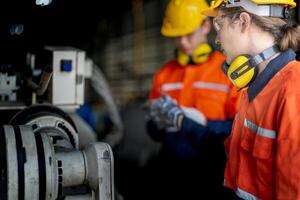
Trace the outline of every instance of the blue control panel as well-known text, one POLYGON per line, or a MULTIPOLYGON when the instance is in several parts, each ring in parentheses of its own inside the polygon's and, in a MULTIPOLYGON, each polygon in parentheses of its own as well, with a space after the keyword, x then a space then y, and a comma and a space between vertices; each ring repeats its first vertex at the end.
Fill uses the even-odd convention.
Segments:
POLYGON ((72 60, 61 60, 60 64, 60 68, 62 72, 71 72, 72 70, 72 60))

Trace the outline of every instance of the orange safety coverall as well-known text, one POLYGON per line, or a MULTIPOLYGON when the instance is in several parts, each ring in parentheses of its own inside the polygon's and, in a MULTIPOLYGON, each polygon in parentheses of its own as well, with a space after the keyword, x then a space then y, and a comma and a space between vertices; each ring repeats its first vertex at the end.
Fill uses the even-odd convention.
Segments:
POLYGON ((225 146, 228 152, 228 159, 226 167, 224 185, 235 190, 237 195, 244 199, 258 199, 269 200, 273 199, 284 200, 293 200, 300 199, 300 62, 295 61, 295 55, 292 50, 288 50, 270 62, 266 68, 247 89, 243 90, 240 106, 231 134, 225 142, 225 146))

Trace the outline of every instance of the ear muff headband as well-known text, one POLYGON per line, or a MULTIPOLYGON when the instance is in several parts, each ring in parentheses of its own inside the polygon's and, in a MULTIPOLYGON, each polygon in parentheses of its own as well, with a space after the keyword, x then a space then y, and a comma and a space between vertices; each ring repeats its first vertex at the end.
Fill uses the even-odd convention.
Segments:
POLYGON ((210 55, 213 50, 211 46, 209 44, 205 43, 200 45, 194 50, 194 52, 192 56, 190 56, 186 54, 180 50, 176 50, 176 56, 177 60, 180 65, 185 66, 189 64, 198 64, 203 63, 207 61, 210 55))
POLYGON ((275 45, 271 47, 256 55, 252 57, 248 55, 242 55, 235 58, 229 66, 225 61, 222 65, 222 68, 223 72, 227 75, 231 82, 238 88, 243 88, 249 85, 255 78, 258 72, 257 65, 268 59, 274 55, 278 52, 279 52, 279 49, 277 45, 275 45))

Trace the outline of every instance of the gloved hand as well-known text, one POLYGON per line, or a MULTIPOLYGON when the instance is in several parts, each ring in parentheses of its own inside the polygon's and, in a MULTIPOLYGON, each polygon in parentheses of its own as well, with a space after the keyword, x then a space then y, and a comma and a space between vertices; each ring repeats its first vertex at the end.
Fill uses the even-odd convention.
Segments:
POLYGON ((159 115, 160 115, 159 110, 153 103, 159 100, 154 100, 152 101, 146 102, 146 103, 142 105, 142 108, 145 112, 145 120, 146 122, 153 121, 157 128, 160 130, 164 129, 164 123, 161 122, 159 115))
POLYGON ((180 129, 181 125, 181 121, 184 115, 184 113, 182 109, 176 104, 176 102, 171 99, 172 98, 166 95, 164 95, 160 98, 152 103, 150 108, 151 112, 151 115, 156 124, 163 127, 168 131, 177 131, 180 129))

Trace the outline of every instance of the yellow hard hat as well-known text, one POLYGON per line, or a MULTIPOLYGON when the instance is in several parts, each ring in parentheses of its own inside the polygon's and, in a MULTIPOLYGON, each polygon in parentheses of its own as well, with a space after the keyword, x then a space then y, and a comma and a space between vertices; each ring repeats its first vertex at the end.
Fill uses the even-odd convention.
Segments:
MULTIPOLYGON (((205 15, 215 17, 217 14, 217 9, 224 3, 226 8, 227 7, 238 7, 240 6, 244 8, 248 11, 258 15, 261 16, 270 16, 270 7, 267 6, 276 5, 280 5, 284 7, 287 7, 292 8, 296 7, 296 3, 295 0, 213 0, 209 8, 201 12, 205 15)), ((275 16, 272 17, 281 17, 279 16, 283 13, 278 13, 281 11, 276 9, 275 16)))
POLYGON ((207 4, 206 0, 170 0, 167 6, 163 23, 161 30, 162 35, 169 37, 174 37, 186 35, 191 33, 195 31, 202 23, 207 16, 201 14, 202 11, 209 8, 208 4, 207 4))

